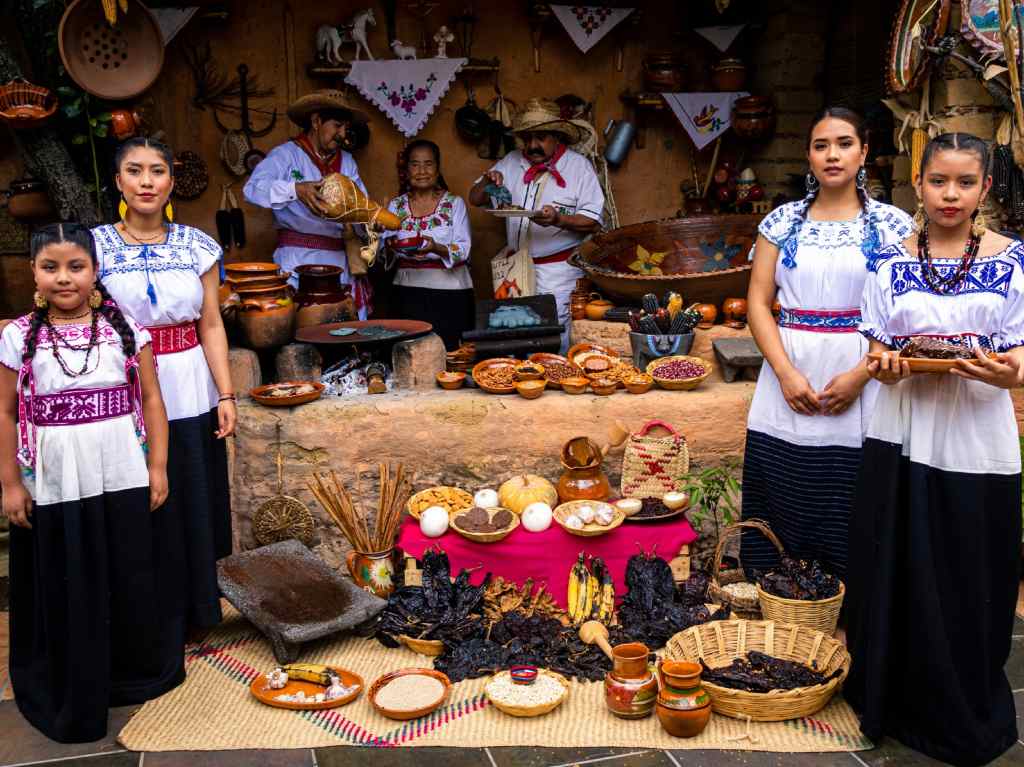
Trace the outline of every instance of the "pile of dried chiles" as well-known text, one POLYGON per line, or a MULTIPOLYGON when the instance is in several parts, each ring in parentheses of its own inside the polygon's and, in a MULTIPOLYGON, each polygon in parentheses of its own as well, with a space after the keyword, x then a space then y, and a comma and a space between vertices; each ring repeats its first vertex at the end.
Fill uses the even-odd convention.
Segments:
POLYGON ((824 570, 818 561, 799 560, 788 557, 782 557, 780 567, 763 574, 755 573, 755 579, 763 590, 771 594, 787 599, 817 601, 836 596, 840 590, 840 580, 824 570))
POLYGON ((758 693, 768 692, 772 690, 788 690, 796 688, 823 684, 841 675, 842 670, 838 669, 827 676, 816 669, 796 662, 779 659, 757 651, 749 651, 746 656, 735 658, 729 666, 714 669, 710 668, 701 660, 704 669, 702 681, 728 688, 758 693))

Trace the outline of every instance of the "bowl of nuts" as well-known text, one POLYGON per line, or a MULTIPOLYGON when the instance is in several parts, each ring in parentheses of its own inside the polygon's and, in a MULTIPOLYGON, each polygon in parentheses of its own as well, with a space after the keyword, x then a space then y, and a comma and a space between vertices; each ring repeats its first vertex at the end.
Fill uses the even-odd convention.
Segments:
POLYGON ((711 373, 714 365, 702 358, 684 355, 657 358, 647 365, 646 371, 660 387, 671 390, 692 390, 701 384, 711 373))

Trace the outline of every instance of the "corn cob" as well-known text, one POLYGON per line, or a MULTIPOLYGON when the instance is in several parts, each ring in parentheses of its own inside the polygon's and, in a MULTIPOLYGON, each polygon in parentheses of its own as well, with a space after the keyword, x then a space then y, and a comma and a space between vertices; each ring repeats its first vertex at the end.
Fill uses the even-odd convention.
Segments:
POLYGON ((117 12, 116 0, 102 0, 103 11, 107 22, 112 25, 116 24, 117 12))
POLYGON ((928 141, 928 133, 924 130, 920 128, 916 128, 912 131, 911 144, 911 177, 913 185, 917 184, 920 176, 921 166, 925 147, 928 141))

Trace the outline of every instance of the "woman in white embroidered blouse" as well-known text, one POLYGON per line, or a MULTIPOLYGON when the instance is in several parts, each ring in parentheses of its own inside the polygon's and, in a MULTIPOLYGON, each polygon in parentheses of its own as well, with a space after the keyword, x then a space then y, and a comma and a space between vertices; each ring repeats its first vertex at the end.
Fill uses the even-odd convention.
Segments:
POLYGON ((439 147, 432 141, 418 140, 407 145, 399 159, 400 195, 389 202, 389 209, 403 218, 401 229, 386 233, 391 244, 417 237, 421 238, 417 248, 394 248, 398 257, 398 269, 394 282, 396 303, 400 317, 430 322, 449 350, 458 349, 462 333, 474 325, 474 298, 472 281, 468 268, 471 244, 467 207, 462 199, 450 193, 441 173, 441 157, 439 147))

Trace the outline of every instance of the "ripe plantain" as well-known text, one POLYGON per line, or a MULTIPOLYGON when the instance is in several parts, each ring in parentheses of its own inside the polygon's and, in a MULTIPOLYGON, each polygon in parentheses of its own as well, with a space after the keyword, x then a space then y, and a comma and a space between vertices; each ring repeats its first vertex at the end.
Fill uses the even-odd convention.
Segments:
POLYGON ((281 667, 288 675, 290 679, 294 679, 311 682, 326 687, 331 686, 331 676, 336 674, 328 666, 321 664, 299 663, 294 663, 281 667))
POLYGON ((609 570, 605 567, 602 574, 601 593, 598 615, 598 620, 607 625, 611 625, 614 621, 615 605, 615 596, 614 583, 609 570))
POLYGON ((580 609, 576 620, 579 624, 588 619, 593 608, 594 600, 597 595, 599 588, 599 584, 585 564, 582 567, 581 580, 580 609))
POLYGON ((569 576, 567 596, 567 604, 569 616, 576 622, 579 611, 579 601, 581 588, 585 583, 581 577, 581 571, 585 571, 584 553, 580 552, 578 559, 571 568, 569 576))
POLYGON ((600 611, 602 595, 601 591, 603 579, 606 568, 602 559, 598 557, 594 557, 591 562, 591 580, 595 594, 592 602, 591 609, 588 613, 587 619, 597 619, 600 611))

